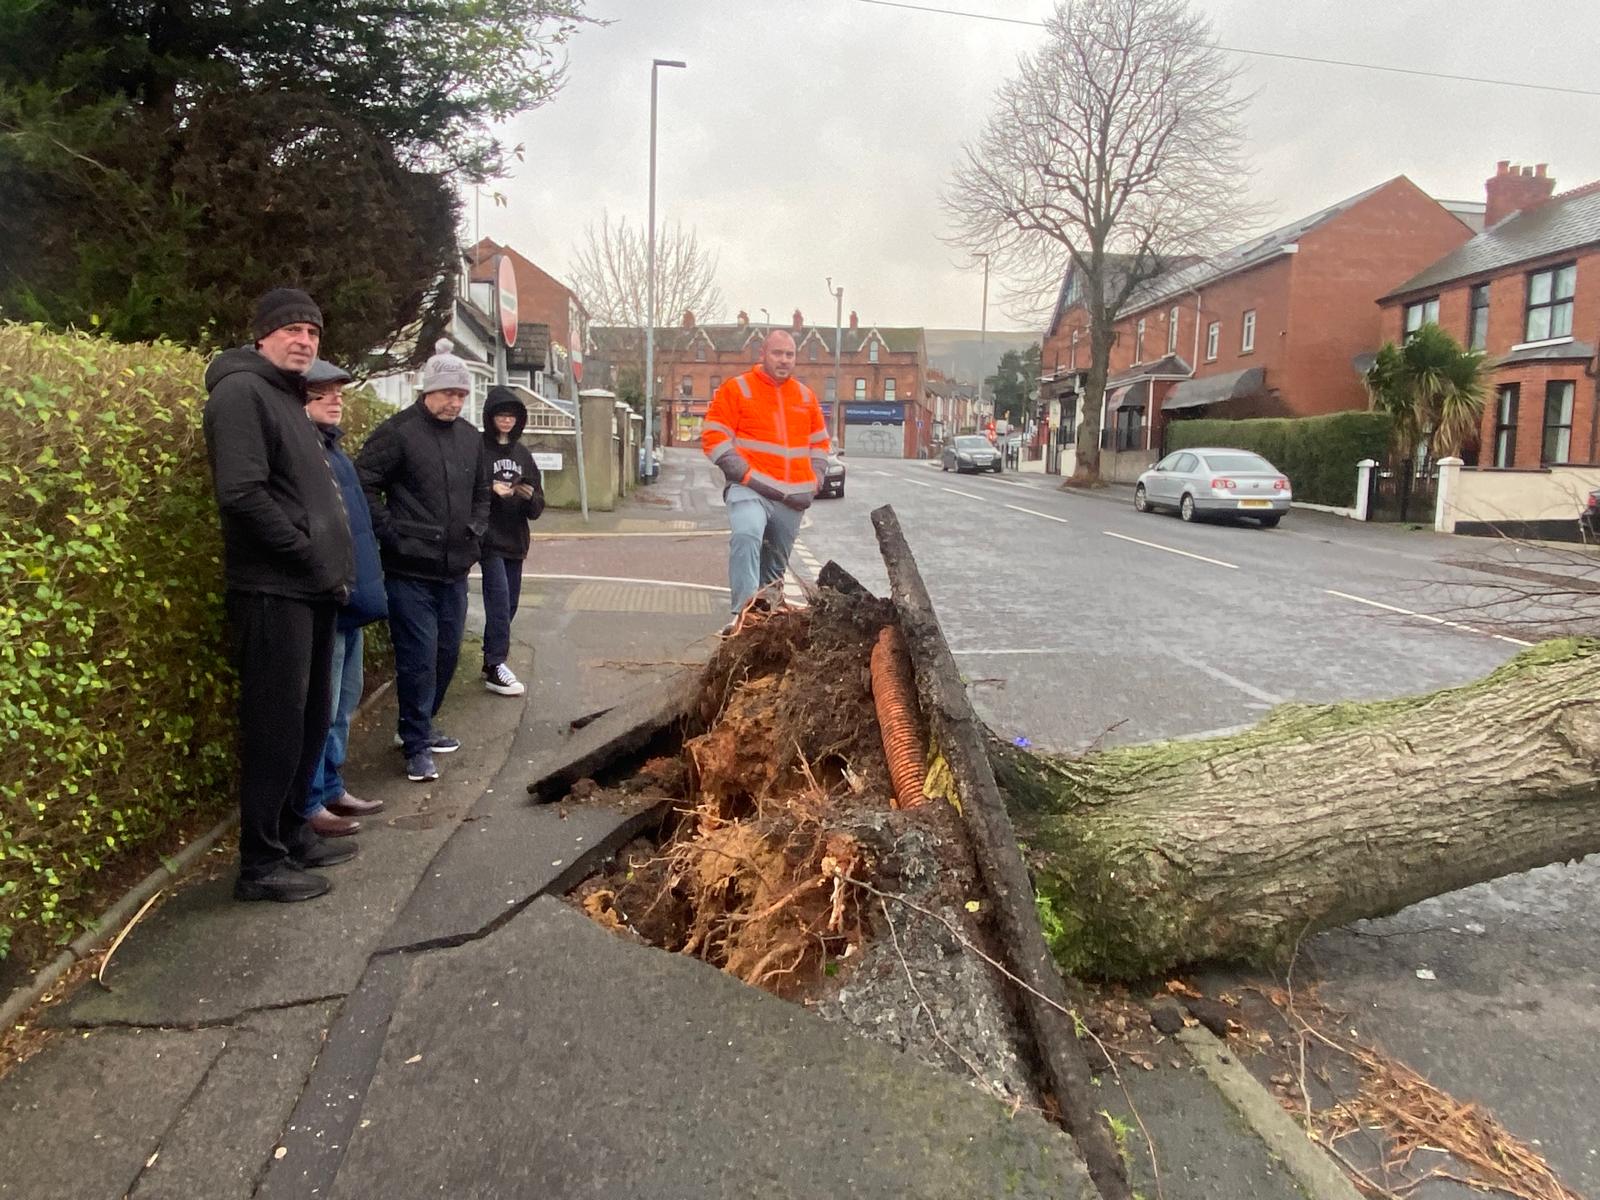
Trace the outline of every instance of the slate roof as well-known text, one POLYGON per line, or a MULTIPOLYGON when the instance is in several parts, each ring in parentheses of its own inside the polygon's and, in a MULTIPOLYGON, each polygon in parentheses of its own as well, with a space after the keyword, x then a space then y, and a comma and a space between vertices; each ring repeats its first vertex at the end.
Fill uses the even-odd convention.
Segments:
MULTIPOLYGON (((765 336, 766 326, 759 324, 698 324, 693 327, 672 326, 657 328, 655 336, 657 351, 678 356, 692 356, 694 341, 708 339, 713 350, 720 353, 734 353, 744 348, 751 338, 765 336)), ((868 336, 874 332, 880 335, 885 349, 892 353, 919 353, 923 345, 923 327, 864 327, 842 330, 842 354, 849 355, 864 349, 868 336)), ((618 355, 642 353, 643 331, 637 327, 591 326, 589 332, 598 353, 618 355)), ((773 329, 792 333, 798 345, 814 334, 821 340, 826 354, 832 357, 835 331, 832 326, 805 326, 797 332, 787 325, 773 325, 773 329)))
POLYGON ((1155 376, 1192 376, 1193 370, 1187 362, 1180 356, 1174 354, 1165 356, 1152 362, 1138 364, 1108 380, 1106 387, 1112 387, 1127 383, 1132 380, 1144 379, 1155 376))
POLYGON ((1397 180, 1391 179, 1201 261, 1158 276, 1136 290, 1122 310, 1125 314, 1134 313, 1169 297, 1179 295, 1214 279, 1258 265, 1275 257, 1317 227, 1347 211, 1397 180))
POLYGON ((1525 262, 1600 243, 1600 180, 1552 198, 1535 208, 1512 215, 1480 233, 1392 291, 1384 299, 1397 297, 1451 281, 1493 272, 1525 262))

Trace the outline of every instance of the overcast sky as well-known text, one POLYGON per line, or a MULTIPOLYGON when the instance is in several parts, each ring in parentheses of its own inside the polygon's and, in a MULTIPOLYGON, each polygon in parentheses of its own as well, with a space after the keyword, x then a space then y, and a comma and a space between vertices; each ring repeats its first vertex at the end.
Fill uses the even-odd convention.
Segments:
MULTIPOLYGON (((938 198, 963 142, 981 130, 995 87, 1043 33, 1037 28, 880 7, 855 0, 591 0, 590 13, 613 23, 580 31, 568 48, 570 81, 554 102, 506 126, 508 141, 524 143, 528 159, 497 185, 508 205, 481 204, 481 229, 562 276, 586 224, 607 208, 645 223, 651 58, 684 59, 689 69, 661 71, 658 135, 658 218, 681 220, 719 253, 727 320, 739 307, 785 321, 796 306, 821 324, 834 316, 825 276, 845 286, 845 307, 875 325, 978 326, 982 279, 939 239, 948 230, 938 198)), ((1293 219, 1400 173, 1438 197, 1479 200, 1497 159, 1548 163, 1560 190, 1600 178, 1600 99, 1242 56, 1244 86, 1255 93, 1246 116, 1253 192, 1279 222, 1293 219)), ((1198 0, 1223 45, 1599 90, 1600 3, 1588 0, 1198 0)), ((1050 11, 1048 0, 920 0, 941 7, 1036 19, 1050 11)), ((1018 328, 994 303, 991 288, 990 327, 1018 328)))

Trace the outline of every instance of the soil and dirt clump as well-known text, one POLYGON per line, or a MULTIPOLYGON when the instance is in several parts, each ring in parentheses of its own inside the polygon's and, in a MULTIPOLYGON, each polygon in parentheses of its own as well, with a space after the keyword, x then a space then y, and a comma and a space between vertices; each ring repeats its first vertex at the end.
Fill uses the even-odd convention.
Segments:
POLYGON ((708 663, 680 754, 650 760, 632 776, 606 788, 581 780, 570 801, 668 794, 673 807, 656 839, 637 839, 572 894, 571 900, 602 925, 668 951, 689 954, 757 986, 974 1080, 1006 1100, 1035 1103, 1035 1090, 1015 1050, 1019 1042, 1011 1005, 994 972, 971 948, 987 944, 987 911, 958 812, 943 800, 898 810, 875 707, 870 662, 880 632, 894 623, 894 607, 886 600, 823 588, 810 608, 751 613, 708 663))

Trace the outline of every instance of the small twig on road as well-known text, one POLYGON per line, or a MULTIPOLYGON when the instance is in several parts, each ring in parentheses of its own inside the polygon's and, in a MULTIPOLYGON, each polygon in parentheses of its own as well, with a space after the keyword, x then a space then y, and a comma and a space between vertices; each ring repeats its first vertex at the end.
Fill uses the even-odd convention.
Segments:
POLYGON ((164 888, 158 890, 147 899, 124 928, 119 932, 105 952, 95 975, 96 982, 103 988, 109 988, 104 982, 104 975, 113 955, 146 913, 164 893, 164 888))

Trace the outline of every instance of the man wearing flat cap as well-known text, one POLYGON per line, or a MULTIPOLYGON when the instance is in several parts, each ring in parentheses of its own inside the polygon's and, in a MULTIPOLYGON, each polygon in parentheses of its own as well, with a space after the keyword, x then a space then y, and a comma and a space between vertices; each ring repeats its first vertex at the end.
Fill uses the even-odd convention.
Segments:
POLYGON ((355 573, 352 539, 340 492, 324 455, 322 439, 306 412, 306 373, 316 359, 323 325, 321 313, 309 295, 297 289, 277 288, 259 298, 252 326, 254 345, 222 352, 207 368, 203 425, 221 523, 228 616, 239 683, 240 872, 234 893, 238 900, 304 901, 327 891, 330 883, 315 871, 352 857, 355 848, 323 842, 303 817, 308 785, 321 757, 330 722, 330 679, 337 608, 351 594, 355 573))

